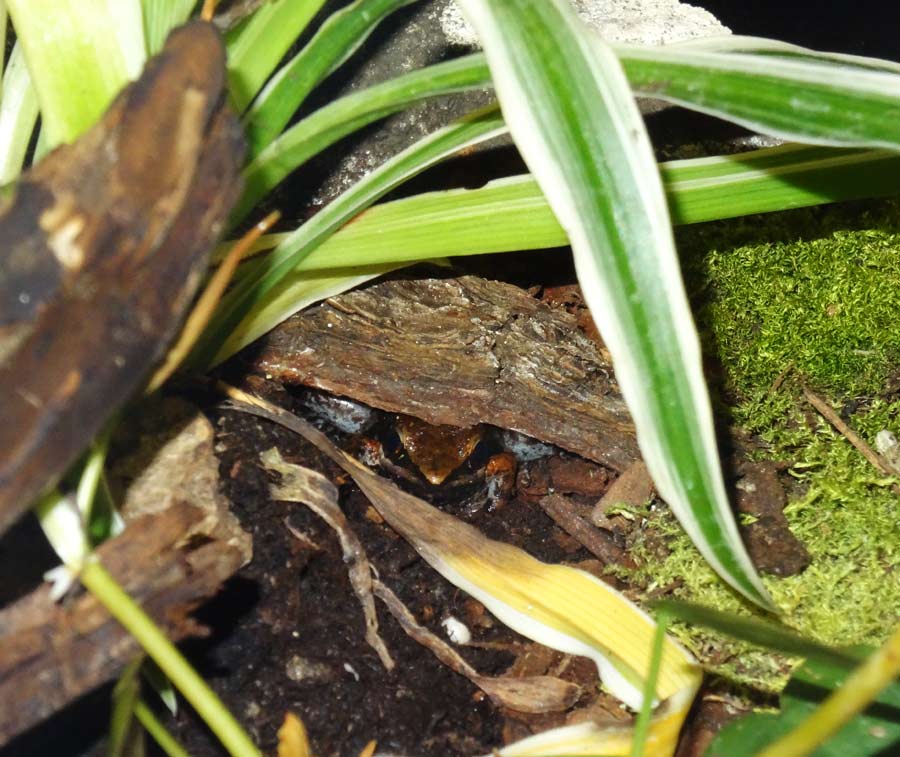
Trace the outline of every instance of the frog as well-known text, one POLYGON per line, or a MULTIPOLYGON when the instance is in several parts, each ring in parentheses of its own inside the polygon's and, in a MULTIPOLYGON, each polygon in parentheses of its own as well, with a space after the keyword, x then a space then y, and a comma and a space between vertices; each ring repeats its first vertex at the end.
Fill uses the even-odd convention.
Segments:
POLYGON ((378 411, 354 400, 309 388, 303 392, 302 404, 321 425, 327 425, 347 435, 350 448, 360 460, 370 467, 380 469, 391 477, 402 481, 415 492, 433 499, 453 499, 463 517, 472 518, 484 510, 491 512, 504 507, 513 495, 520 462, 553 453, 552 447, 515 432, 483 424, 468 426, 434 425, 410 415, 378 411))

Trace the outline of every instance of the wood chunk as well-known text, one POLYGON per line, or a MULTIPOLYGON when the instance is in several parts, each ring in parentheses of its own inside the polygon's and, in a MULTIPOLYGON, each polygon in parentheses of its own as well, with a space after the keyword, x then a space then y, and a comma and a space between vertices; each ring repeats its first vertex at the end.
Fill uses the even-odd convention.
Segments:
POLYGON ((575 316, 541 302, 515 286, 468 276, 455 278, 404 279, 383 281, 330 299, 288 319, 245 353, 253 368, 283 382, 318 387, 390 411, 406 413, 437 425, 471 426, 483 422, 510 429, 549 442, 620 471, 639 457, 633 426, 609 364, 595 343, 579 330, 575 316))
POLYGON ((186 537, 202 536, 220 540, 237 548, 241 553, 245 564, 252 559, 252 539, 231 512, 229 500, 220 492, 219 465, 214 449, 215 433, 213 426, 198 408, 182 399, 154 397, 145 401, 128 424, 121 424, 114 436, 107 479, 122 516, 127 523, 146 514, 155 514, 177 503, 188 503, 206 513, 186 537))
POLYGON ((612 535, 595 527, 579 516, 571 502, 564 496, 558 493, 552 493, 540 499, 539 503, 543 510, 568 534, 595 556, 606 564, 616 564, 624 562, 626 557, 624 549, 616 544, 612 535))
MULTIPOLYGON (((50 586, 42 586, 17 602, 0 610, 0 740, 0 745, 63 708, 66 704, 115 676, 141 650, 136 642, 92 595, 77 590, 60 604, 50 600, 50 586)), ((119 536, 98 548, 99 560, 173 640, 204 634, 206 630, 189 617, 192 610, 216 593, 221 584, 239 568, 243 560, 241 550, 218 540, 183 545, 184 534, 204 517, 203 512, 186 504, 177 504, 161 513, 137 519, 119 536)))
POLYGON ((770 462, 743 462, 738 469, 740 477, 735 485, 737 510, 755 518, 754 522, 739 527, 754 565, 759 571, 782 577, 797 575, 809 565, 811 558, 805 546, 790 530, 788 522, 783 510, 787 503, 787 497, 778 475, 777 465, 770 462))
POLYGON ((654 485, 645 464, 639 460, 634 463, 617 478, 596 504, 591 515, 591 520, 594 525, 601 528, 608 528, 609 520, 606 513, 612 508, 623 505, 633 507, 639 507, 647 502, 653 495, 654 485))
POLYGON ((100 121, 73 144, 58 147, 19 180, 9 198, 0 203, 0 232, 5 250, 0 257, 0 418, 0 532, 4 531, 46 488, 56 482, 116 408, 134 393, 150 367, 163 356, 205 272, 208 251, 218 237, 241 190, 242 129, 226 102, 225 49, 211 25, 194 21, 171 33, 163 51, 147 63, 141 78, 123 90, 100 121))

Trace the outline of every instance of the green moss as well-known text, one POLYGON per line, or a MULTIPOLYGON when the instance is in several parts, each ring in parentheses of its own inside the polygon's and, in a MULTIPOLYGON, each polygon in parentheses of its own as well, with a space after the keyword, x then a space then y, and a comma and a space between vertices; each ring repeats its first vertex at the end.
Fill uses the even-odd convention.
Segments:
POLYGON ((789 365, 819 388, 849 394, 879 392, 900 358, 900 328, 896 328, 900 305, 900 231, 896 226, 897 206, 883 203, 859 217, 852 217, 847 209, 792 212, 779 217, 746 219, 729 227, 722 224, 680 235, 688 276, 700 285, 698 319, 704 325, 708 351, 716 353, 726 369, 731 388, 747 396, 766 390, 789 365))
MULTIPOLYGON (((879 399, 897 371, 900 352, 900 235, 893 230, 896 206, 883 203, 864 215, 857 208, 785 214, 760 230, 760 219, 707 227, 682 238, 689 284, 694 291, 699 325, 708 353, 718 357, 732 421, 755 433, 770 445, 766 457, 786 461, 797 486, 785 513, 794 534, 807 546, 813 561, 801 575, 785 579, 765 578, 766 584, 784 613, 783 622, 808 636, 833 645, 879 644, 900 616, 900 498, 890 489, 894 481, 883 477, 804 402, 797 379, 805 380, 839 407, 848 398, 855 398, 856 411, 848 421, 870 444, 884 427, 900 434, 900 402, 879 399), (791 371, 776 389, 772 385, 790 365, 791 371)), ((646 527, 636 534, 633 550, 645 596, 663 593, 743 615, 756 611, 721 582, 702 559, 665 507, 646 513, 646 527), (669 551, 660 559, 660 537, 669 551)), ((772 691, 785 683, 792 661, 702 630, 676 627, 675 631, 708 667, 734 681, 772 691)))

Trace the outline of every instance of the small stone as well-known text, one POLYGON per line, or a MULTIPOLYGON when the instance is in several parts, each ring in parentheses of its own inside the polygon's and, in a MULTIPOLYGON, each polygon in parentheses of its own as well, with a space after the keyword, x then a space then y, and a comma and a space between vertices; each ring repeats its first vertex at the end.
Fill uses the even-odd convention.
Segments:
POLYGON ((468 644, 471 640, 471 633, 466 625, 453 616, 448 616, 441 623, 447 635, 451 642, 462 645, 468 644))

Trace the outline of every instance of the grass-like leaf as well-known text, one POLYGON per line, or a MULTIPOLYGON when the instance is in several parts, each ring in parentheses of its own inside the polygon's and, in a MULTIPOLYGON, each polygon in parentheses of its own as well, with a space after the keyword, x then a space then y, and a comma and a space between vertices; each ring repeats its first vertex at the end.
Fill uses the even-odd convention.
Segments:
POLYGON ((197 4, 197 0, 142 0, 145 43, 148 56, 152 56, 161 50, 170 31, 177 26, 185 22, 193 9, 197 4))
POLYGON ((724 579, 750 599, 766 607, 773 606, 743 547, 725 492, 697 338, 680 274, 664 194, 650 144, 623 72, 612 51, 596 41, 568 4, 560 0, 462 0, 461 4, 484 46, 498 96, 513 138, 570 239, 583 292, 611 354, 622 391, 634 419, 641 450, 658 489, 702 553, 724 579))
POLYGON ((6 184, 16 179, 22 169, 29 144, 38 115, 38 101, 20 45, 16 44, 13 49, 3 78, 2 95, 0 102, 0 185, 6 184))
POLYGON ((8 8, 27 62, 40 105, 43 132, 50 147, 73 140, 98 119, 112 99, 125 84, 139 74, 145 59, 142 13, 140 0, 8 0, 8 8))
POLYGON ((670 600, 661 600, 653 603, 653 607, 687 623, 708 627, 733 637, 790 655, 801 656, 828 665, 849 669, 859 664, 864 657, 855 651, 834 648, 823 645, 802 636, 782 625, 753 618, 741 617, 692 603, 670 600))
POLYGON ((727 53, 746 53, 783 56, 788 58, 803 59, 820 62, 854 66, 866 69, 900 73, 900 63, 879 58, 830 52, 823 52, 778 40, 742 35, 728 34, 694 38, 669 44, 666 48, 673 49, 727 53))
POLYGON ((792 60, 772 55, 733 54, 664 47, 655 48, 619 47, 618 51, 635 92, 656 97, 703 112, 724 117, 749 128, 785 138, 826 145, 847 145, 896 148, 900 145, 900 74, 869 70, 854 66, 838 66, 834 61, 792 60))
POLYGON ((897 673, 898 634, 850 675, 844 666, 829 665, 821 660, 810 660, 796 670, 781 696, 781 711, 776 714, 752 713, 728 724, 718 734, 706 753, 710 757, 792 757, 803 754, 813 754, 823 757, 863 757, 896 754, 900 745, 900 684, 891 680, 897 673))
MULTIPOLYGON (((0 49, 6 51, 6 44, 8 28, 8 13, 5 0, 0 0, 0 49)), ((0 60, 0 76, 3 72, 3 62, 0 60)))
POLYGON ((232 102, 238 112, 243 112, 251 102, 293 43, 324 4, 324 0, 271 0, 263 4, 252 16, 226 35, 226 44, 228 56, 229 86, 232 102))
POLYGON ((417 0, 358 0, 350 5, 332 14, 322 25, 306 46, 289 61, 282 66, 262 90, 247 113, 244 120, 247 135, 249 156, 253 158, 279 135, 306 97, 318 83, 346 60, 365 41, 381 20, 394 11, 417 0))
MULTIPOLYGON (((401 183, 463 149, 505 132, 505 124, 496 109, 490 108, 469 115, 417 142, 356 183, 311 219, 282 241, 274 251, 263 259, 251 262, 251 273, 244 276, 223 299, 202 343, 191 360, 192 364, 204 366, 224 359, 241 345, 232 339, 232 333, 244 319, 253 317, 253 308, 265 306, 264 299, 302 259, 344 224, 401 183)), ((241 341, 253 331, 240 326, 241 341)))
POLYGON ((473 66, 469 57, 438 64, 403 75, 353 94, 349 94, 323 107, 290 128, 258 155, 245 169, 245 190, 232 218, 236 221, 242 219, 256 204, 289 174, 312 157, 341 138, 379 119, 397 112, 424 99, 482 86, 486 72, 483 67, 473 66))
MULTIPOLYGON (((532 176, 526 175, 493 181, 475 190, 460 189, 427 193, 374 206, 332 236, 298 265, 298 272, 362 265, 420 261, 435 256, 466 255, 558 247, 568 244, 568 238, 532 176)), ((900 193, 900 156, 889 152, 822 148, 791 145, 736 155, 666 162, 660 165, 672 221, 676 224, 688 224, 852 199, 900 193)), ((272 249, 283 236, 275 234, 260 240, 257 250, 272 249)))

